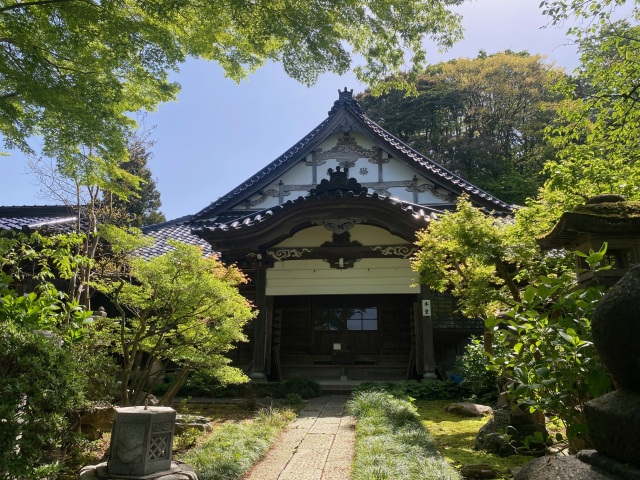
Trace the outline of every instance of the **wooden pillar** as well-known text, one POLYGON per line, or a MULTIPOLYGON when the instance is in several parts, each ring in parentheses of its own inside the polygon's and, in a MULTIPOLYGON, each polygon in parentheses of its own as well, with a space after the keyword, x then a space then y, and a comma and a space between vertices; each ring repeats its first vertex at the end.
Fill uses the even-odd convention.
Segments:
POLYGON ((424 343, 423 339, 424 335, 422 317, 421 295, 417 295, 417 300, 414 304, 414 322, 413 322, 415 330, 415 359, 416 371, 418 375, 424 375, 424 343))
POLYGON ((261 264, 257 267, 256 278, 256 306, 259 311, 258 315, 254 321, 253 350, 253 361, 251 371, 249 376, 253 381, 264 382, 267 380, 266 374, 267 334, 267 316, 266 293, 266 267, 261 264))
POLYGON ((436 379, 437 377, 436 373, 435 352, 434 345, 433 324, 430 306, 425 307, 425 302, 430 302, 430 291, 427 286, 421 285, 421 320, 423 331, 423 346, 424 356, 423 379, 436 379))
POLYGON ((274 296, 267 296, 265 301, 266 313, 266 343, 265 358, 266 363, 265 366, 265 371, 266 375, 270 375, 272 367, 273 335, 273 316, 274 296))

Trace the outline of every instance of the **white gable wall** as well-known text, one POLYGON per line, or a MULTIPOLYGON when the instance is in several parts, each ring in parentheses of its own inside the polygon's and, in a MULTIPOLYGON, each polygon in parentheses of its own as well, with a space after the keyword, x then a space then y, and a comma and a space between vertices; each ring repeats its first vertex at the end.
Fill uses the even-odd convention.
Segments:
MULTIPOLYGON (((349 177, 353 177, 370 191, 409 202, 433 206, 450 204, 452 200, 442 197, 449 192, 438 188, 436 195, 424 188, 415 196, 409 187, 415 175, 418 179, 418 186, 426 185, 433 188, 433 182, 406 163, 390 156, 388 152, 382 151, 382 159, 388 163, 382 163, 380 172, 378 163, 371 163, 366 157, 358 158, 349 170, 349 177), (383 181, 380 183, 380 173, 383 181)), ((309 154, 258 193, 251 196, 248 201, 237 205, 233 210, 258 210, 277 206, 280 202, 281 189, 283 202, 307 195, 309 190, 323 179, 329 179, 328 168, 335 169, 340 166, 340 161, 330 157, 316 166, 316 184, 313 183, 312 155, 309 154)), ((343 134, 337 133, 328 137, 316 151, 321 154, 335 148, 343 134)), ((349 134, 363 150, 375 149, 373 142, 360 133, 351 131, 349 134)))

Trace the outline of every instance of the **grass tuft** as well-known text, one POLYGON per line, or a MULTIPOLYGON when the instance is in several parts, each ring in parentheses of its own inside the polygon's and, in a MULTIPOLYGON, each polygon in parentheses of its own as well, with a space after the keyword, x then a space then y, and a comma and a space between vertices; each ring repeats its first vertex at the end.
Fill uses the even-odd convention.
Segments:
POLYGON ((346 406, 347 411, 357 419, 356 434, 356 451, 352 474, 352 480, 393 480, 397 479, 408 480, 460 480, 460 476, 437 452, 435 442, 422 423, 415 409, 410 402, 394 397, 386 392, 369 390, 355 393, 346 406))
POLYGON ((269 449, 279 434, 296 415, 290 410, 281 410, 273 408, 266 408, 257 412, 254 421, 243 423, 224 425, 207 441, 180 459, 195 468, 200 480, 239 480, 269 449))

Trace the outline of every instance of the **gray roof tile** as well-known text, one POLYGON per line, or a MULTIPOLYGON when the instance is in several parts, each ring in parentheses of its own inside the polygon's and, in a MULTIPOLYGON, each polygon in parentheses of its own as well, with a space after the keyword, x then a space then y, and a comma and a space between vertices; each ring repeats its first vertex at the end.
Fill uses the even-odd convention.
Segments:
POLYGON ((54 205, 46 205, 42 206, 0 206, 0 230, 28 230, 45 229, 57 232, 68 232, 73 230, 77 218, 72 209, 66 206, 54 205))
POLYGON ((191 233, 192 228, 189 221, 194 217, 191 215, 158 224, 150 225, 142 228, 143 235, 153 237, 156 243, 154 245, 140 249, 138 253, 142 258, 149 259, 157 257, 174 249, 168 242, 169 238, 183 243, 200 247, 203 249, 203 254, 207 256, 214 253, 208 243, 197 236, 191 233))

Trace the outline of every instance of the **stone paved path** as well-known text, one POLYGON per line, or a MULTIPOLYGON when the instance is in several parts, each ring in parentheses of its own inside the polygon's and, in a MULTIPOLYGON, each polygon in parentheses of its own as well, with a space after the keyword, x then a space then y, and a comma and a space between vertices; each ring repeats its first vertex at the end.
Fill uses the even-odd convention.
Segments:
POLYGON ((284 432, 264 458, 250 471, 244 480, 349 480, 355 440, 355 422, 353 418, 345 415, 343 411, 347 395, 330 395, 311 400, 284 432))

